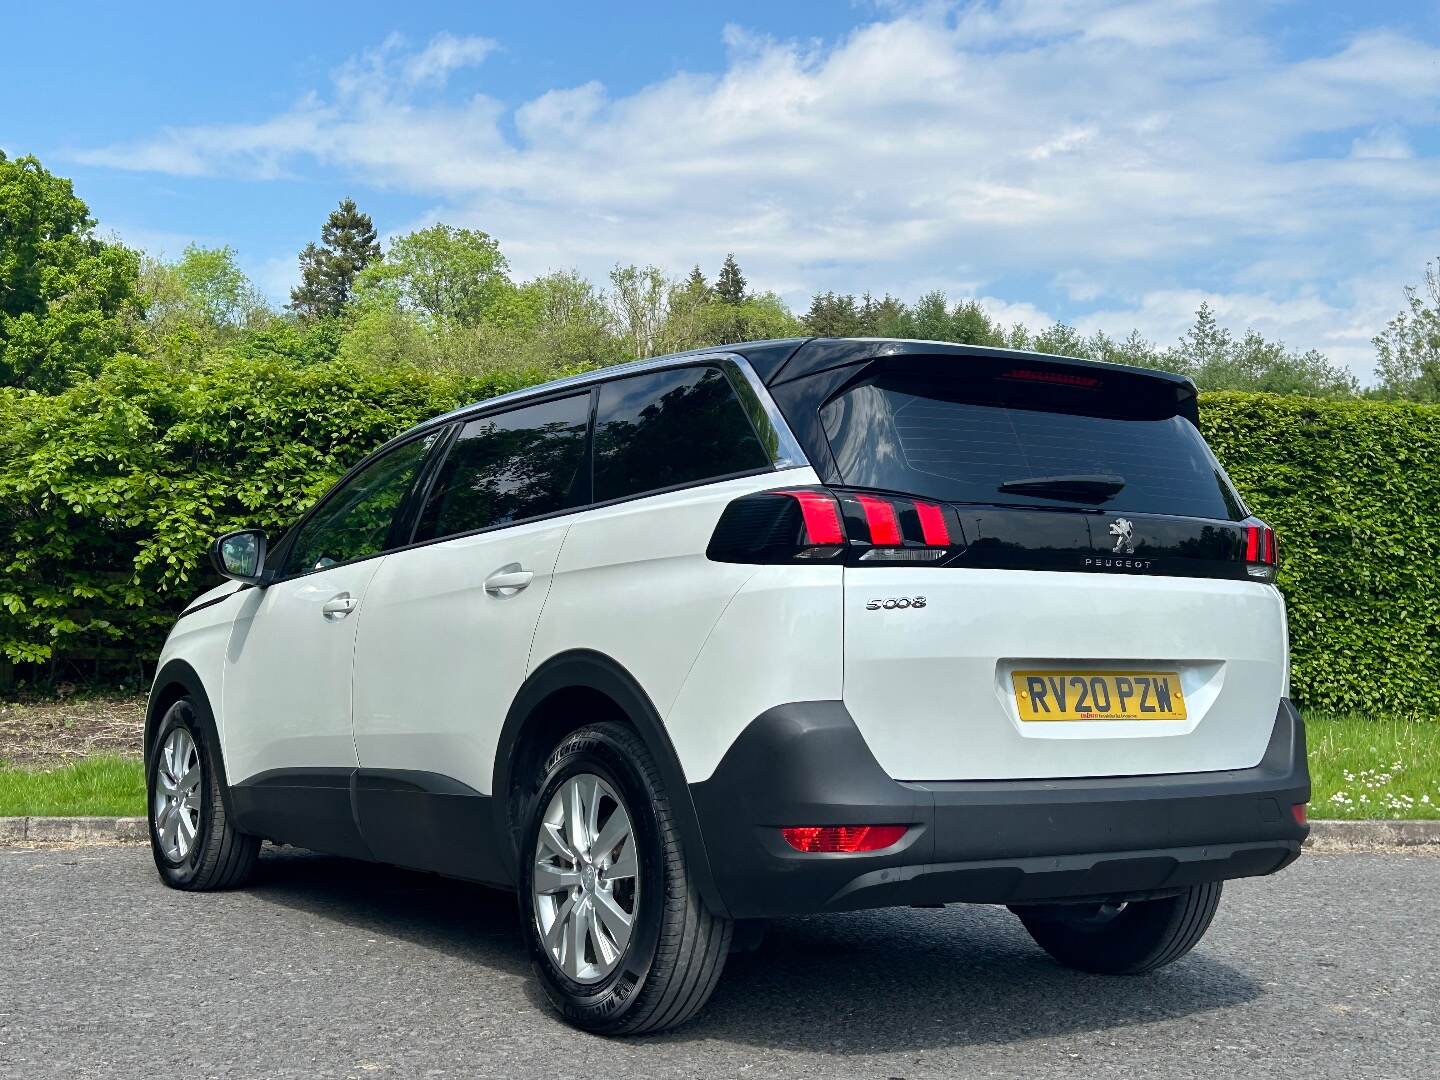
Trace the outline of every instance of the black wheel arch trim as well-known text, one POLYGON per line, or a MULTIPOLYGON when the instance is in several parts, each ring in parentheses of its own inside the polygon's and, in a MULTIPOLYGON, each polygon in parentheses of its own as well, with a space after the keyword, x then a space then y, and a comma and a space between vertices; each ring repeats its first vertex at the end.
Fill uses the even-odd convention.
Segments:
POLYGON ((698 817, 682 766, 659 713, 639 683, 619 661, 595 650, 575 649, 554 655, 534 670, 514 697, 502 728, 496 750, 492 790, 497 844, 510 881, 518 881, 518 862, 510 822, 510 796, 514 755, 532 716, 540 705, 557 692, 578 688, 596 691, 608 697, 625 714, 651 753, 665 783, 684 845, 687 866, 708 908, 717 915, 729 917, 715 882, 698 817))

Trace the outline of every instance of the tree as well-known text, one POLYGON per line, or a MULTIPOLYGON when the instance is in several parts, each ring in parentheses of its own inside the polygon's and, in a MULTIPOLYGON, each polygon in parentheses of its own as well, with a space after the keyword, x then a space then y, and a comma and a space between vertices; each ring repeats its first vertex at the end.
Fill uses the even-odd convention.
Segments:
POLYGON ((430 323, 447 322, 459 325, 476 325, 484 321, 499 322, 511 317, 515 286, 508 276, 508 264, 496 240, 483 231, 437 225, 394 238, 383 260, 372 263, 356 278, 355 290, 357 297, 382 298, 414 312, 430 323))
POLYGON ((803 320, 805 331, 812 335, 826 337, 839 337, 852 336, 860 333, 861 319, 853 294, 837 294, 833 292, 816 293, 803 320))
POLYGON ((1174 349, 1165 352, 1159 365, 1190 376, 1201 390, 1243 390, 1322 397, 1354 396, 1359 390, 1355 377, 1314 349, 1301 354, 1287 348, 1283 342, 1270 342, 1253 329, 1237 341, 1228 329, 1222 327, 1206 302, 1196 311, 1196 321, 1174 349))
POLYGON ((140 310, 136 297, 139 274, 138 254, 118 244, 104 242, 93 236, 94 222, 85 203, 74 195, 71 181, 50 174, 33 155, 10 160, 0 151, 0 384, 55 393, 82 377, 96 374, 111 355, 133 346, 140 310))
POLYGON ((372 218, 358 210, 353 199, 345 198, 331 214, 322 229, 321 245, 307 244, 300 256, 302 283, 292 290, 290 308, 303 317, 325 317, 339 314, 349 301, 356 277, 372 262, 380 258, 381 250, 372 218))
POLYGON ((1387 324, 1384 331, 1373 339, 1378 352, 1376 370, 1380 392, 1385 395, 1430 402, 1440 401, 1440 260, 1425 267, 1425 297, 1420 296, 1418 288, 1411 286, 1405 288, 1406 307, 1387 324))
POLYGON ((230 247, 206 248, 191 243, 176 263, 143 257, 138 295, 145 312, 145 325, 152 341, 174 356, 191 355, 229 339, 242 330, 263 325, 271 316, 268 304, 238 265, 236 253, 230 247))
POLYGON ((684 286, 687 292, 700 296, 708 296, 711 292, 710 287, 700 267, 696 264, 687 278, 684 286))
POLYGON ((746 297, 747 282, 732 252, 731 253, 726 256, 714 288, 716 298, 723 303, 739 305, 746 297))

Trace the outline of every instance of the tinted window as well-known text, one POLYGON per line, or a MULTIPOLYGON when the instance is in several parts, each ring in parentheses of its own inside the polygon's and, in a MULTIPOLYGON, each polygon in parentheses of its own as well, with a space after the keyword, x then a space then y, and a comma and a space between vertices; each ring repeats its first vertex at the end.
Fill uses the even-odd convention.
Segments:
POLYGON ((585 496, 576 488, 584 453, 590 397, 586 394, 520 408, 470 422, 465 426, 442 467, 425 505, 416 539, 427 539, 456 534, 541 516, 567 508, 585 496))
POLYGON ((1054 390, 1038 395, 1019 387, 1005 400, 993 383, 983 386, 891 375, 852 389, 826 406, 821 414, 843 482, 858 486, 884 488, 947 501, 1049 506, 1082 505, 1112 510, 1237 520, 1244 516, 1232 489, 1196 429, 1184 417, 1150 415, 1133 418, 1117 415, 1114 401, 1070 402, 1057 406, 1054 390), (1004 484, 1035 479, 1100 474, 1122 478, 1125 486, 1115 494, 1093 500, 1041 496, 999 489, 1004 484))
POLYGON ((286 558, 284 572, 286 576, 322 569, 330 565, 379 553, 384 550, 391 525, 413 483, 426 454, 438 436, 431 435, 402 444, 372 462, 335 489, 300 528, 286 558))
POLYGON ((595 443, 594 500, 604 501, 767 467, 771 463, 728 380, 717 368, 705 367, 667 370, 609 382, 599 388, 595 443))

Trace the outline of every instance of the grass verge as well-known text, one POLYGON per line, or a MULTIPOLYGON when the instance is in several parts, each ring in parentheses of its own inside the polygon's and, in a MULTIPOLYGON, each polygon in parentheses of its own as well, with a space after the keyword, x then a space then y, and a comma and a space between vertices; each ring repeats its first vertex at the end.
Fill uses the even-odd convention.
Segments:
POLYGON ((1305 713, 1305 717, 1313 791, 1309 814, 1312 818, 1351 819, 1440 819, 1440 723, 1313 713, 1305 713))
POLYGON ((0 816, 143 816, 145 812, 143 766, 139 760, 108 756, 96 756, 54 769, 0 767, 0 816))
MULTIPOLYGON (((1315 819, 1440 819, 1440 722, 1414 722, 1382 718, 1367 718, 1309 712, 1306 719, 1313 792, 1310 813, 1315 819)), ((145 812, 143 770, 140 760, 101 754, 56 767, 0 766, 0 816, 142 816, 145 812)))

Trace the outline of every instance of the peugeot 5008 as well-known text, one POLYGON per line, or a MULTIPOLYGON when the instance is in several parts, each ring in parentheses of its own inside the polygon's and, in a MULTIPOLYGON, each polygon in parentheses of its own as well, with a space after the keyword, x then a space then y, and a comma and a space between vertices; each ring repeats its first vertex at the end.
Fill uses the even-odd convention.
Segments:
POLYGON ((533 965, 548 996, 571 1023, 608 1034, 656 1031, 684 1022, 705 1004, 738 934, 770 916, 962 902, 1008 905, 1040 946, 1062 964, 1094 973, 1143 973, 1184 956, 1208 929, 1226 879, 1274 873, 1301 853, 1309 788, 1301 723, 1288 698, 1287 629, 1273 531, 1251 514, 1197 430, 1197 391, 1187 378, 1117 365, 933 342, 813 339, 744 344, 628 364, 512 393, 422 423, 363 459, 273 546, 255 529, 220 536, 211 555, 226 580, 183 611, 160 657, 145 733, 154 859, 167 884, 192 891, 237 886, 252 872, 262 838, 516 889, 533 965))

